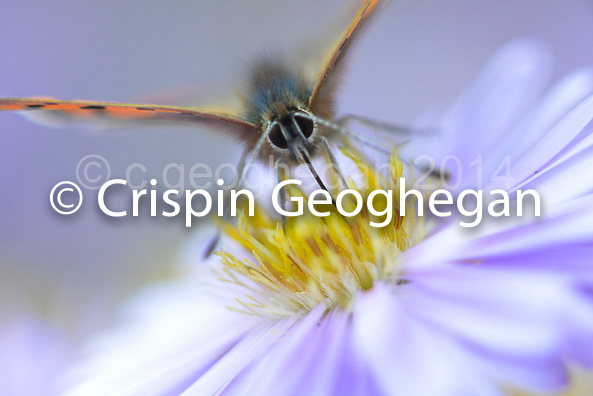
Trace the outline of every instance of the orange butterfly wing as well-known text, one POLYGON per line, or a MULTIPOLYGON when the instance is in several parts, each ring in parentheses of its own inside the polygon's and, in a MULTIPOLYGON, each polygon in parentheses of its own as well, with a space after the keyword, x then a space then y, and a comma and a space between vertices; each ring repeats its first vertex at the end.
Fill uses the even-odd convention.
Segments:
POLYGON ((35 111, 42 111, 55 120, 61 119, 70 120, 91 121, 101 123, 117 125, 117 121, 145 121, 149 123, 156 121, 163 121, 184 124, 195 124, 195 123, 225 127, 240 134, 257 132, 257 128, 253 124, 231 115, 186 107, 103 102, 59 100, 50 98, 0 98, 0 111, 20 111, 24 112, 35 111))
MULTIPOLYGON (((49 98, 0 98, 0 111, 22 111, 24 115, 44 124, 51 124, 57 121, 72 120, 91 121, 101 126, 111 127, 131 121, 137 123, 143 121, 152 124, 156 121, 165 121, 175 124, 201 124, 212 125, 226 129, 244 139, 253 140, 257 135, 257 127, 253 124, 233 115, 189 107, 102 102, 61 100, 49 98)), ((348 27, 337 42, 326 61, 322 63, 322 70, 317 79, 309 99, 309 107, 315 109, 317 105, 321 106, 333 89, 332 79, 337 73, 340 63, 348 51, 354 39, 369 18, 377 8, 381 0, 365 0, 348 27)))
POLYGON ((309 107, 313 109, 322 101, 326 90, 333 91, 331 81, 336 74, 339 65, 347 53, 352 43, 357 35, 376 9, 381 0, 366 0, 359 9, 355 16, 346 30, 339 39, 329 57, 326 61, 318 78, 309 99, 309 107))

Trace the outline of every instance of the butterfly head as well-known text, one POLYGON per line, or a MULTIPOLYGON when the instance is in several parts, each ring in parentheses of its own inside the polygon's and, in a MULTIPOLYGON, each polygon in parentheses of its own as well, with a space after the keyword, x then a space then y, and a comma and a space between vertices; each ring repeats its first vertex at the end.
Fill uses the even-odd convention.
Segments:
POLYGON ((291 111, 269 123, 266 132, 269 143, 274 150, 278 152, 289 156, 298 161, 301 157, 301 153, 312 154, 315 148, 314 141, 316 137, 318 127, 314 119, 308 111, 301 109, 291 111))

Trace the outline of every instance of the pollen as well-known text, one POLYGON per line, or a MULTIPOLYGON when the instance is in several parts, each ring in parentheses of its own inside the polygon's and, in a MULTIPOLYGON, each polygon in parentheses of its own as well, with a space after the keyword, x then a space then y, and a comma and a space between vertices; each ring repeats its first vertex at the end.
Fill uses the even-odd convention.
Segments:
MULTIPOLYGON (((371 289, 376 281, 391 282, 395 284, 404 283, 398 262, 398 255, 415 243, 421 225, 413 205, 406 205, 405 216, 395 215, 386 227, 376 228, 369 225, 370 220, 378 218, 364 209, 358 216, 343 217, 332 204, 323 209, 331 213, 326 217, 317 217, 307 211, 301 216, 287 218, 284 230, 279 221, 259 206, 255 211, 255 217, 240 215, 237 224, 222 224, 223 232, 250 253, 251 257, 239 257, 223 250, 217 253, 221 257, 225 273, 224 280, 245 288, 244 297, 237 299, 237 306, 228 308, 247 314, 269 316, 285 316, 300 311, 307 313, 322 302, 329 309, 339 308, 348 310, 358 291, 371 289)), ((386 175, 382 175, 364 162, 358 154, 351 149, 343 149, 344 154, 354 162, 359 170, 362 181, 347 180, 348 188, 355 189, 364 197, 376 189, 392 189, 397 196, 397 182, 404 173, 404 165, 398 154, 393 154, 386 175)), ((306 196, 299 188, 293 188, 288 192, 293 196, 306 196)))

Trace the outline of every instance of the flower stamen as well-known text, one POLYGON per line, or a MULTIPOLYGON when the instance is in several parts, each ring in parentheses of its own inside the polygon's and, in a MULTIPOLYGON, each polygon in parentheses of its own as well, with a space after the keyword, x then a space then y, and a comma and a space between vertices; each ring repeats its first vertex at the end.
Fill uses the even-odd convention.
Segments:
MULTIPOLYGON (((414 205, 407 205, 406 216, 400 216, 398 210, 386 227, 372 227, 369 222, 374 217, 365 207, 358 216, 343 217, 333 205, 327 205, 324 210, 331 213, 326 217, 317 217, 307 211, 301 216, 288 218, 286 222, 286 231, 261 208, 256 208, 254 217, 249 218, 241 212, 237 225, 220 224, 226 235, 238 242, 252 255, 252 259, 245 258, 240 260, 224 250, 217 253, 221 258, 229 281, 247 288, 250 292, 247 296, 249 302, 237 300, 241 307, 231 309, 251 315, 282 316, 292 314, 296 311, 308 312, 320 303, 325 303, 327 307, 348 309, 358 291, 371 289, 376 279, 396 284, 401 284, 397 271, 396 257, 412 245, 413 231, 419 221, 414 212, 414 205)), ((348 185, 366 198, 374 189, 392 189, 397 196, 397 182, 404 172, 404 165, 397 154, 392 155, 388 176, 384 177, 369 166, 351 149, 343 149, 344 154, 356 164, 361 173, 364 187, 359 187, 350 179, 348 185)), ((306 198, 304 192, 294 187, 288 190, 291 195, 306 198)), ((346 198, 343 205, 355 205, 354 201, 346 198)), ((385 207, 388 200, 384 200, 380 203, 385 207)))

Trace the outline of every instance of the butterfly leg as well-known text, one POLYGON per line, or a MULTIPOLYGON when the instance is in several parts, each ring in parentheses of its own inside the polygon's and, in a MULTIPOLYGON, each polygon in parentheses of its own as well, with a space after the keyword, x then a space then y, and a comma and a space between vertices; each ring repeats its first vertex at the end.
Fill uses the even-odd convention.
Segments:
POLYGON ((412 136, 424 135, 428 135, 437 133, 437 129, 420 129, 407 127, 399 125, 395 125, 379 121, 356 115, 347 114, 335 119, 335 124, 345 127, 349 122, 355 122, 380 131, 384 131, 394 135, 407 136, 414 135, 412 136))
MULTIPOLYGON (((240 189, 240 188, 244 181, 244 177, 243 175, 246 165, 246 161, 249 151, 243 151, 238 164, 237 163, 237 167, 239 178, 235 188, 240 189)), ((217 229, 216 233, 212 239, 207 246, 204 253, 203 257, 206 258, 210 256, 214 251, 218 245, 220 241, 221 235, 221 230, 217 229)), ((225 223, 230 220, 230 211, 231 207, 230 202, 225 203, 222 219, 225 223)))
POLYGON ((387 149, 380 144, 372 140, 368 139, 353 132, 344 126, 338 124, 338 123, 329 121, 325 119, 313 115, 309 116, 319 124, 323 126, 331 129, 343 135, 351 138, 358 141, 363 144, 375 150, 389 155, 391 154, 391 150, 387 149))
POLYGON ((348 186, 346 180, 344 176, 338 163, 334 153, 326 137, 322 137, 321 139, 324 145, 327 158, 328 162, 332 163, 332 169, 336 174, 346 189, 348 186))
MULTIPOLYGON (((256 158, 268 137, 268 133, 263 133, 252 150, 248 151, 244 151, 238 164, 239 172, 239 178, 235 188, 240 189, 244 182, 246 176, 244 171, 256 158)), ((205 251, 204 258, 209 257, 217 246, 221 236, 220 228, 211 242, 207 245, 207 249, 205 251)), ((230 214, 230 205, 227 205, 224 210, 223 221, 228 221, 230 214)))
MULTIPOLYGON (((347 124, 351 122, 356 122, 360 124, 377 130, 378 131, 384 131, 394 135, 413 137, 434 135, 438 134, 438 129, 416 129, 402 126, 394 125, 356 115, 346 114, 336 119, 335 123, 345 128, 347 124)), ((433 171, 428 173, 430 177, 442 176, 446 182, 450 180, 451 176, 446 170, 437 168, 433 171)), ((408 161, 404 161, 426 174, 427 169, 418 166, 408 161)), ((400 147, 408 143, 410 140, 400 142, 400 147)))

